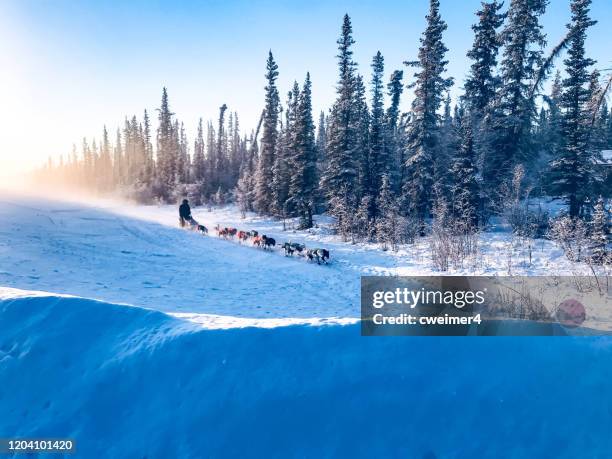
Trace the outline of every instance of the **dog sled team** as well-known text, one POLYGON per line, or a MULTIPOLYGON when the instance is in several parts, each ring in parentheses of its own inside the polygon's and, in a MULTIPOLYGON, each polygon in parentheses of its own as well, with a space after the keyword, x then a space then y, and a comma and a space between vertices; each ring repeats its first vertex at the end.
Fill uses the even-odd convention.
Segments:
MULTIPOLYGON (((275 248, 277 244, 275 239, 264 235, 260 235, 256 230, 245 231, 230 227, 221 227, 217 225, 215 230, 218 237, 226 239, 232 239, 237 238, 240 244, 250 241, 254 246, 259 247, 265 250, 271 250, 275 248)), ((309 249, 303 244, 288 241, 279 246, 284 252, 285 256, 291 256, 295 255, 304 257, 310 261, 315 261, 319 264, 323 263, 327 264, 330 258, 330 254, 327 249, 319 248, 309 249)), ((182 203, 179 207, 179 223, 182 228, 186 228, 206 234, 208 234, 208 230, 205 226, 200 224, 192 217, 190 207, 187 199, 184 199, 182 203)))

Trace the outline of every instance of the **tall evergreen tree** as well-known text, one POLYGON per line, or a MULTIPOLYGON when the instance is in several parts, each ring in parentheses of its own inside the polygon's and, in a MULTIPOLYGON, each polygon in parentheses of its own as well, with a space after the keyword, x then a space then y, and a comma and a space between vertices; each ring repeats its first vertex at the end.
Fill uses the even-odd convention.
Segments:
POLYGON ((300 227, 304 229, 312 227, 313 223, 312 217, 314 208, 318 180, 316 163, 317 155, 315 140, 315 129, 312 115, 311 86, 310 74, 308 72, 299 98, 296 115, 295 138, 295 150, 292 165, 291 181, 289 193, 300 218, 300 227))
POLYGON ((465 225, 464 228, 475 228, 478 223, 478 206, 479 188, 477 178, 477 173, 473 137, 473 124, 469 118, 465 116, 460 116, 458 111, 455 121, 460 130, 460 145, 452 164, 452 174, 453 178, 452 193, 452 202, 453 212, 456 218, 465 225))
POLYGON ((422 224, 429 214, 432 203, 432 192, 434 177, 434 166, 439 150, 439 118, 438 111, 446 91, 452 84, 452 79, 443 77, 448 62, 444 59, 447 49, 442 40, 442 35, 447 26, 440 16, 438 0, 430 0, 430 9, 426 17, 427 26, 420 41, 421 45, 419 49, 418 61, 406 63, 419 69, 415 74, 415 97, 412 104, 412 118, 409 126, 408 139, 408 148, 410 156, 407 161, 408 175, 405 181, 403 190, 404 202, 410 203, 408 211, 416 217, 422 224))
POLYGON ((499 86, 499 79, 495 73, 497 65, 497 55, 502 41, 498 30, 503 23, 504 15, 500 13, 503 3, 494 0, 490 2, 481 2, 481 9, 477 12, 478 22, 472 26, 475 35, 473 44, 467 55, 472 61, 469 73, 464 85, 465 91, 464 99, 471 116, 480 119, 494 99, 497 90, 499 86))
POLYGON ((404 158, 399 139, 399 118, 400 112, 399 108, 401 95, 403 91, 403 72, 397 70, 392 73, 387 89, 390 100, 390 104, 385 115, 385 129, 384 142, 385 156, 388 162, 388 167, 390 183, 393 190, 397 192, 401 186, 402 180, 402 176, 401 171, 403 167, 404 158))
POLYGON ((385 122, 383 84, 384 62, 382 55, 379 50, 374 57, 372 63, 372 104, 370 121, 369 144, 369 156, 370 178, 363 192, 371 197, 373 204, 370 209, 370 218, 375 219, 378 215, 376 201, 382 182, 383 175, 388 175, 390 164, 389 158, 387 156, 388 151, 386 147, 385 128, 385 122))
POLYGON ((570 217, 575 217, 581 214, 586 200, 589 194, 593 171, 593 155, 589 147, 589 133, 591 117, 590 106, 591 95, 588 87, 591 76, 589 69, 595 62, 585 56, 585 42, 587 29, 597 22, 589 19, 590 0, 572 0, 571 5, 572 16, 571 21, 567 26, 571 35, 567 58, 563 61, 566 67, 567 77, 563 80, 561 100, 562 120, 561 126, 562 144, 559 156, 552 161, 553 189, 557 196, 563 197, 568 204, 570 217))
POLYGON ((326 167, 321 180, 321 186, 328 199, 330 213, 338 218, 339 227, 348 228, 348 218, 356 207, 358 170, 358 153, 357 130, 359 119, 355 105, 357 80, 353 58, 352 46, 354 42, 352 35, 352 27, 349 15, 344 15, 341 36, 337 42, 339 52, 337 56, 339 68, 339 79, 336 90, 337 98, 332 108, 329 118, 327 134, 326 167))
POLYGON ((273 200, 272 189, 273 169, 278 136, 279 96, 276 86, 276 80, 278 76, 278 67, 275 62, 271 50, 268 56, 266 77, 267 81, 265 101, 265 113, 263 123, 263 132, 261 144, 261 151, 257 168, 257 172, 255 182, 255 191, 254 204, 256 209, 263 213, 270 213, 273 200))
POLYGON ((173 114, 170 110, 167 91, 164 86, 162 93, 162 98, 158 116, 159 123, 157 133, 158 175, 161 197, 168 199, 170 192, 174 186, 176 177, 177 152, 174 145, 174 131, 172 118, 173 114))
POLYGON ((507 16, 507 21, 502 33, 504 49, 501 65, 501 83, 495 103, 495 110, 491 115, 490 154, 486 159, 484 174, 486 188, 494 190, 500 188, 500 184, 508 178, 510 173, 517 164, 530 162, 533 158, 533 146, 531 142, 531 125, 536 113, 534 100, 531 96, 531 87, 542 63, 542 54, 546 41, 539 19, 545 12, 547 0, 511 0, 507 16))
POLYGON ((285 217, 294 210, 288 202, 289 194, 290 169, 292 166, 292 157, 295 153, 296 148, 295 141, 295 126, 298 102, 299 98, 299 86, 295 81, 292 90, 288 92, 285 113, 285 124, 281 126, 275 154, 275 160, 273 170, 273 180, 272 189, 273 199, 272 210, 278 217, 285 217))

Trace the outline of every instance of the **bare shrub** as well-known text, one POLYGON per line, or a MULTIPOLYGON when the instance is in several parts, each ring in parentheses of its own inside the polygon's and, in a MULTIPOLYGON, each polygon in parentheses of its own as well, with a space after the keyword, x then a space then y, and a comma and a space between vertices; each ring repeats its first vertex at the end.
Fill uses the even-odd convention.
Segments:
POLYGON ((550 229, 548 234, 551 240, 555 241, 563 250, 569 260, 575 262, 581 261, 588 245, 588 229, 584 221, 578 218, 572 218, 568 216, 561 216, 551 221, 550 229))

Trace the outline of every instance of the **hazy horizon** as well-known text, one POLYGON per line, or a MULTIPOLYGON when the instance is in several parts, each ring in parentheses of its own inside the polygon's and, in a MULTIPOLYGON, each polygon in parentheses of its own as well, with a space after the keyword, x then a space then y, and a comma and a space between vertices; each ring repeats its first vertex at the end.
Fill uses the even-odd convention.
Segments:
MULTIPOLYGON (((217 119, 219 106, 226 103, 231 111, 237 111, 244 133, 254 128, 263 105, 265 61, 268 50, 272 49, 280 70, 279 83, 282 101, 295 80, 301 84, 307 71, 312 74, 315 117, 333 103, 337 74, 335 54, 343 13, 351 15, 356 43, 354 48, 359 70, 369 83, 371 58, 379 49, 385 57, 385 81, 394 69, 406 69, 402 62, 416 57, 428 7, 428 0, 364 2, 360 3, 315 1, 300 5, 271 1, 208 2, 204 5, 191 1, 179 2, 80 2, 60 1, 52 3, 9 0, 0 5, 0 47, 7 71, 0 73, 0 81, 5 89, 0 135, 0 178, 41 164, 47 157, 70 153, 73 142, 78 148, 83 137, 99 139, 105 124, 114 140, 114 131, 122 125, 125 116, 142 116, 145 107, 155 119, 163 85, 167 87, 172 111, 185 123, 191 146, 198 119, 217 119)), ((449 26, 443 37, 448 48, 448 75, 454 77, 453 98, 459 93, 470 62, 464 55, 471 45, 473 36, 471 29, 480 0, 453 2, 441 0, 441 14, 449 26)), ((594 0, 590 15, 600 22, 589 30, 587 53, 598 61, 597 68, 610 68, 607 25, 612 19, 612 9, 602 0, 594 0)), ((569 0, 554 0, 542 21, 551 48, 564 35, 569 16, 569 0)), ((409 107, 411 91, 406 90, 403 99, 403 110, 409 107)), ((412 70, 408 69, 404 81, 411 81, 412 70)))

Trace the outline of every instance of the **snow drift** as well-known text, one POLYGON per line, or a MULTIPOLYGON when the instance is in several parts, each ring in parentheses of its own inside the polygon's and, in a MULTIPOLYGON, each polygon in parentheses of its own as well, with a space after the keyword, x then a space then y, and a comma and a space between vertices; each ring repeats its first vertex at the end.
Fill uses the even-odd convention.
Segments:
POLYGON ((77 440, 77 457, 275 457, 388 456, 440 458, 449 457, 528 457, 581 457, 586 450, 591 457, 604 457, 612 451, 612 366, 612 341, 608 338, 361 338, 358 325, 299 325, 271 328, 252 327, 210 330, 161 312, 79 298, 4 289, 0 297, 0 437, 67 437, 77 440))

